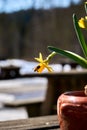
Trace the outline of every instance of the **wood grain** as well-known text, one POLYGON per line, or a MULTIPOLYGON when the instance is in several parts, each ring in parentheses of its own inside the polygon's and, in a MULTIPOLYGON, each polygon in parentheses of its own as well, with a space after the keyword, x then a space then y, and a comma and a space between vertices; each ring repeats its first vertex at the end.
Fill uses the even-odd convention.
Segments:
POLYGON ((52 115, 54 116, 50 116, 38 117, 26 119, 16 120, 10 121, 6 121, 0 122, 0 130, 37 130, 41 129, 52 130, 50 129, 60 130, 59 127, 58 120, 56 115, 52 115))

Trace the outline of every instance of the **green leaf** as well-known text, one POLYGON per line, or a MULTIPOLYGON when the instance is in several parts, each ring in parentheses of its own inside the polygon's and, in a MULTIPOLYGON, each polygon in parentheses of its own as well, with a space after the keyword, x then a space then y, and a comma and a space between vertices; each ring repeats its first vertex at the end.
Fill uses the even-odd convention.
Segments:
POLYGON ((85 10, 87 14, 87 2, 85 2, 85 10))
POLYGON ((87 58, 87 45, 86 44, 82 33, 80 27, 79 27, 77 18, 75 14, 73 14, 73 21, 75 30, 80 44, 84 54, 85 58, 87 58))
POLYGON ((65 56, 73 60, 82 66, 82 67, 87 68, 87 60, 84 58, 70 51, 64 50, 50 46, 48 46, 48 48, 49 50, 54 51, 59 54, 63 56, 65 56))

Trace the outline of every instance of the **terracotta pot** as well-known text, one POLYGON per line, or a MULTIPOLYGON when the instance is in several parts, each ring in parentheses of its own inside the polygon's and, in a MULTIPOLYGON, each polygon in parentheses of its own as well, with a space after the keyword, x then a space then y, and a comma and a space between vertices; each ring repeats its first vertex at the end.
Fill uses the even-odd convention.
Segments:
POLYGON ((67 92, 62 94, 58 99, 57 106, 57 110, 59 122, 61 130, 87 130, 87 98, 84 93, 83 91, 70 91, 72 92, 67 92))

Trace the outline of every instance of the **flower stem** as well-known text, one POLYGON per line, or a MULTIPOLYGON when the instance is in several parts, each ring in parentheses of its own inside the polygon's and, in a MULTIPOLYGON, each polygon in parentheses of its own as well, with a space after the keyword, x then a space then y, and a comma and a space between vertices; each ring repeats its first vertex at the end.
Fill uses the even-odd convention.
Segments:
POLYGON ((87 95, 87 85, 85 85, 84 89, 85 87, 85 92, 84 90, 86 97, 87 95))
POLYGON ((56 52, 53 52, 49 55, 48 56, 46 59, 47 63, 48 62, 50 61, 52 57, 56 55, 56 52))

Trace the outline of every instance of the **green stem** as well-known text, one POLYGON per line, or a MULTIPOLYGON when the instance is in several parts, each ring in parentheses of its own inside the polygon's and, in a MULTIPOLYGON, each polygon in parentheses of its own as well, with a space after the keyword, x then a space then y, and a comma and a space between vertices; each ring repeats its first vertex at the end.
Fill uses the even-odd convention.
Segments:
POLYGON ((85 9, 87 15, 87 2, 85 2, 85 9))
POLYGON ((53 52, 49 55, 48 56, 46 59, 47 63, 48 62, 56 55, 56 52, 53 52))
POLYGON ((87 58, 87 45, 86 45, 84 37, 78 24, 78 22, 77 18, 75 14, 73 14, 73 20, 74 26, 77 36, 78 39, 84 54, 85 58, 87 58))

